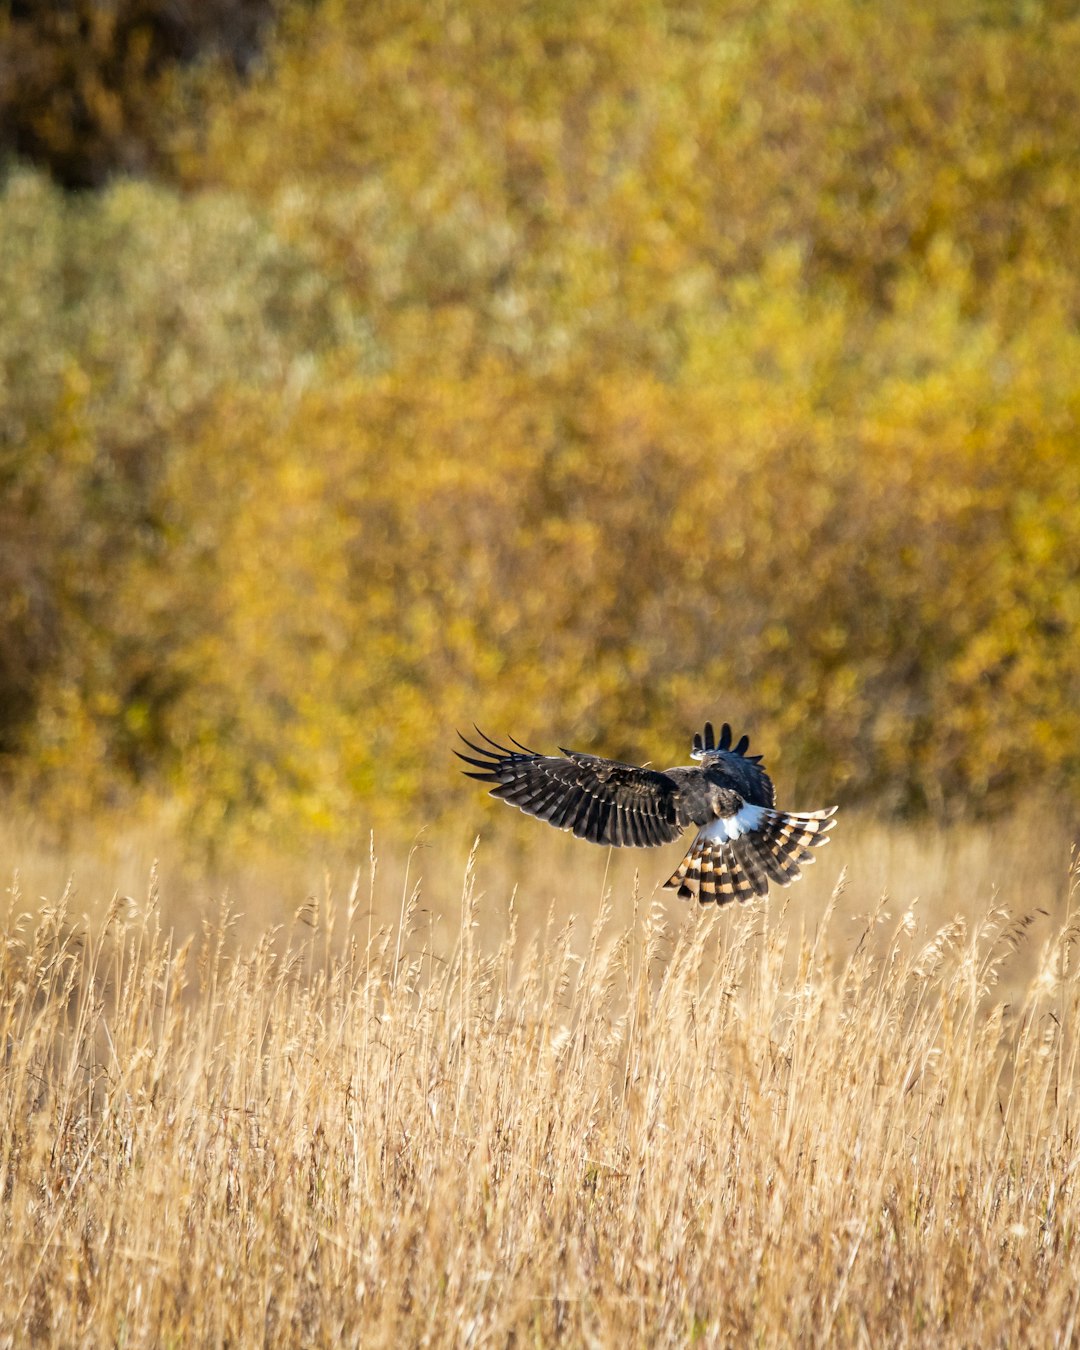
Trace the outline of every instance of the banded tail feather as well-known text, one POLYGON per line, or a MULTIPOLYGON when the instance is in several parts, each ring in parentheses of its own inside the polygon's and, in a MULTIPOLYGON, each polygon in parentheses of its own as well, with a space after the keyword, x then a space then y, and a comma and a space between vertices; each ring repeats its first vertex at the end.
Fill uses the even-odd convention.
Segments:
POLYGON ((771 880, 786 886, 801 876, 801 868, 817 860, 811 850, 828 842, 837 807, 818 812, 796 813, 744 806, 733 816, 716 820, 700 829, 688 852, 673 875, 664 884, 665 888, 676 889, 681 899, 697 898, 700 903, 726 904, 736 900, 743 904, 767 893, 771 880))

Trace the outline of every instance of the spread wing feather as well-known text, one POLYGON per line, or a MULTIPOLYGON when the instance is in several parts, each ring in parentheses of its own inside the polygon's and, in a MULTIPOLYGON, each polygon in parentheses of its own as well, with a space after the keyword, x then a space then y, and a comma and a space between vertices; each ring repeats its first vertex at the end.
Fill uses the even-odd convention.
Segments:
POLYGON ((658 846, 675 840, 692 819, 685 799, 683 777, 697 772, 685 770, 667 773, 563 749, 562 756, 543 756, 510 739, 514 749, 498 744, 476 728, 483 745, 459 737, 471 753, 454 752, 473 769, 466 776, 491 784, 490 794, 591 842, 614 845, 658 846))

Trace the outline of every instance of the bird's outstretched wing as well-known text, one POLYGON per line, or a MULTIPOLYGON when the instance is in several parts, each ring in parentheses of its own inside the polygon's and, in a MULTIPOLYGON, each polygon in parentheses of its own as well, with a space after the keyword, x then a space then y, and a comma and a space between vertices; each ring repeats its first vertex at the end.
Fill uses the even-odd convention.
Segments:
POLYGON ((563 749, 563 757, 537 754, 511 739, 516 750, 499 745, 477 729, 477 733, 488 745, 479 745, 459 737, 473 754, 454 753, 479 772, 466 772, 469 777, 492 784, 491 794, 530 814, 591 842, 617 846, 658 846, 675 840, 690 821, 683 808, 680 780, 670 774, 563 749))

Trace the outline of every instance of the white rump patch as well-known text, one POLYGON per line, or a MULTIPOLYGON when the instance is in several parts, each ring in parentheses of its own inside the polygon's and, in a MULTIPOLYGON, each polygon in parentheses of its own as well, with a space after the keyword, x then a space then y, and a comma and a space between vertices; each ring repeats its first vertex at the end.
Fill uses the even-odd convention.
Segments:
POLYGON ((715 842, 729 842, 760 828, 765 818, 771 814, 766 808, 744 803, 733 816, 720 817, 700 829, 700 837, 715 842))

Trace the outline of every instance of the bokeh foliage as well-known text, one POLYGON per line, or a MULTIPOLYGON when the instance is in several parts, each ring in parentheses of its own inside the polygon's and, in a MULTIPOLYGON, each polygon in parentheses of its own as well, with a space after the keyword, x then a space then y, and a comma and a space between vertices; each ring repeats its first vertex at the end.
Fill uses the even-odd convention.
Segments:
POLYGON ((58 183, 77 188, 99 186, 116 171, 143 172, 162 164, 162 150, 168 134, 159 109, 176 67, 211 53, 237 71, 252 65, 277 6, 274 0, 62 0, 10 0, 0 10, 0 155, 19 154, 45 164, 58 183))
POLYGON ((68 812, 143 791, 175 794, 205 838, 236 828, 342 831, 447 802, 446 728, 475 720, 529 739, 678 762, 700 717, 729 716, 769 752, 789 797, 840 794, 894 811, 999 809, 1031 788, 1073 795, 1080 784, 1080 185, 1074 130, 1080 122, 1080 22, 1052 6, 771 4, 426 5, 325 3, 287 8, 262 69, 246 79, 210 64, 176 81, 160 112, 171 149, 167 182, 117 184, 92 199, 66 199, 33 172, 11 172, 0 203, 0 420, 2 447, 0 741, 12 777, 68 812))

